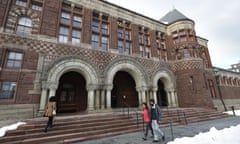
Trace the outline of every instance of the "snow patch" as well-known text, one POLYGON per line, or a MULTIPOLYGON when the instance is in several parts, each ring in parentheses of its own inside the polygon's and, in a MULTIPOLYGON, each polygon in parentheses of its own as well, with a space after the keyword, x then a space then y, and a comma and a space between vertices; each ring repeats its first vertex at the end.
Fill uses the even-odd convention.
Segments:
POLYGON ((12 130, 18 129, 17 128, 21 125, 27 124, 24 122, 18 122, 16 123, 11 125, 5 126, 1 128, 0 129, 0 137, 3 137, 7 131, 12 130))

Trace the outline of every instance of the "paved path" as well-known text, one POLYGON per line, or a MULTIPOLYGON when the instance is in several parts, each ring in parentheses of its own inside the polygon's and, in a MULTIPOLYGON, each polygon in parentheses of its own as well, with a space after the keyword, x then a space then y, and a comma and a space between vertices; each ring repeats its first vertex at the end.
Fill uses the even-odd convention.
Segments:
MULTIPOLYGON (((174 138, 184 137, 189 136, 187 137, 191 137, 201 132, 208 132, 211 127, 215 127, 215 128, 220 130, 221 129, 226 128, 240 124, 240 117, 227 117, 229 118, 220 119, 209 121, 194 123, 186 125, 177 126, 173 126, 173 134, 174 138)), ((133 133, 122 135, 121 135, 94 140, 82 142, 74 143, 77 144, 152 144, 152 138, 149 137, 148 140, 144 141, 142 140, 143 132, 135 132, 137 133, 133 133)), ((172 136, 170 127, 164 127, 166 128, 162 128, 162 129, 165 133, 166 140, 164 142, 160 142, 158 143, 164 144, 172 140, 172 136)))

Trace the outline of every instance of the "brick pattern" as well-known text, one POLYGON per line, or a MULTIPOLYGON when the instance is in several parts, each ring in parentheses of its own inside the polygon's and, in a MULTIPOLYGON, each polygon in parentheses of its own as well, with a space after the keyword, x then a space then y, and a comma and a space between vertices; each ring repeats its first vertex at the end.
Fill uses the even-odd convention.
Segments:
POLYGON ((178 62, 178 61, 175 62, 172 68, 174 72, 179 71, 177 70, 181 70, 196 69, 200 69, 204 66, 202 66, 202 62, 201 60, 195 61, 197 60, 182 60, 178 62))

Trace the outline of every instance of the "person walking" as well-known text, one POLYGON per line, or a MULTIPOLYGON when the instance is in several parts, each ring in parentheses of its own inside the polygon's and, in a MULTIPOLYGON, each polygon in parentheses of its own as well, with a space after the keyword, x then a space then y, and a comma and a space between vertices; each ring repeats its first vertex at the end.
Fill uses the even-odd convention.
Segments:
POLYGON ((53 125, 53 119, 56 114, 56 98, 55 96, 51 96, 49 99, 49 103, 48 101, 45 111, 44 116, 48 117, 48 121, 46 126, 44 130, 44 132, 47 132, 48 127, 52 127, 53 125))
POLYGON ((163 142, 165 139, 164 133, 163 132, 159 127, 158 123, 160 119, 162 114, 161 111, 160 107, 159 107, 157 103, 156 105, 154 99, 150 99, 150 107, 151 105, 150 116, 152 125, 154 136, 154 138, 153 142, 159 142, 160 138, 161 138, 163 142))
POLYGON ((153 138, 153 130, 151 124, 149 113, 149 109, 147 103, 143 103, 143 109, 142 113, 145 127, 145 130, 143 140, 147 140, 148 132, 150 128, 152 135, 153 138))

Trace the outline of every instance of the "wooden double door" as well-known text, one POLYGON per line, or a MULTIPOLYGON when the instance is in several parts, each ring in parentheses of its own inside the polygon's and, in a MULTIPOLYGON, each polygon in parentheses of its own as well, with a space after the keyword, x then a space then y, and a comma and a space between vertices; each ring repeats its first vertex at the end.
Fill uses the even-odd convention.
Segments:
POLYGON ((62 77, 60 79, 58 88, 56 93, 57 99, 57 112, 61 113, 62 112, 74 112, 85 111, 87 107, 87 98, 86 83, 84 77, 80 74, 76 72, 69 72, 62 75, 62 77))

